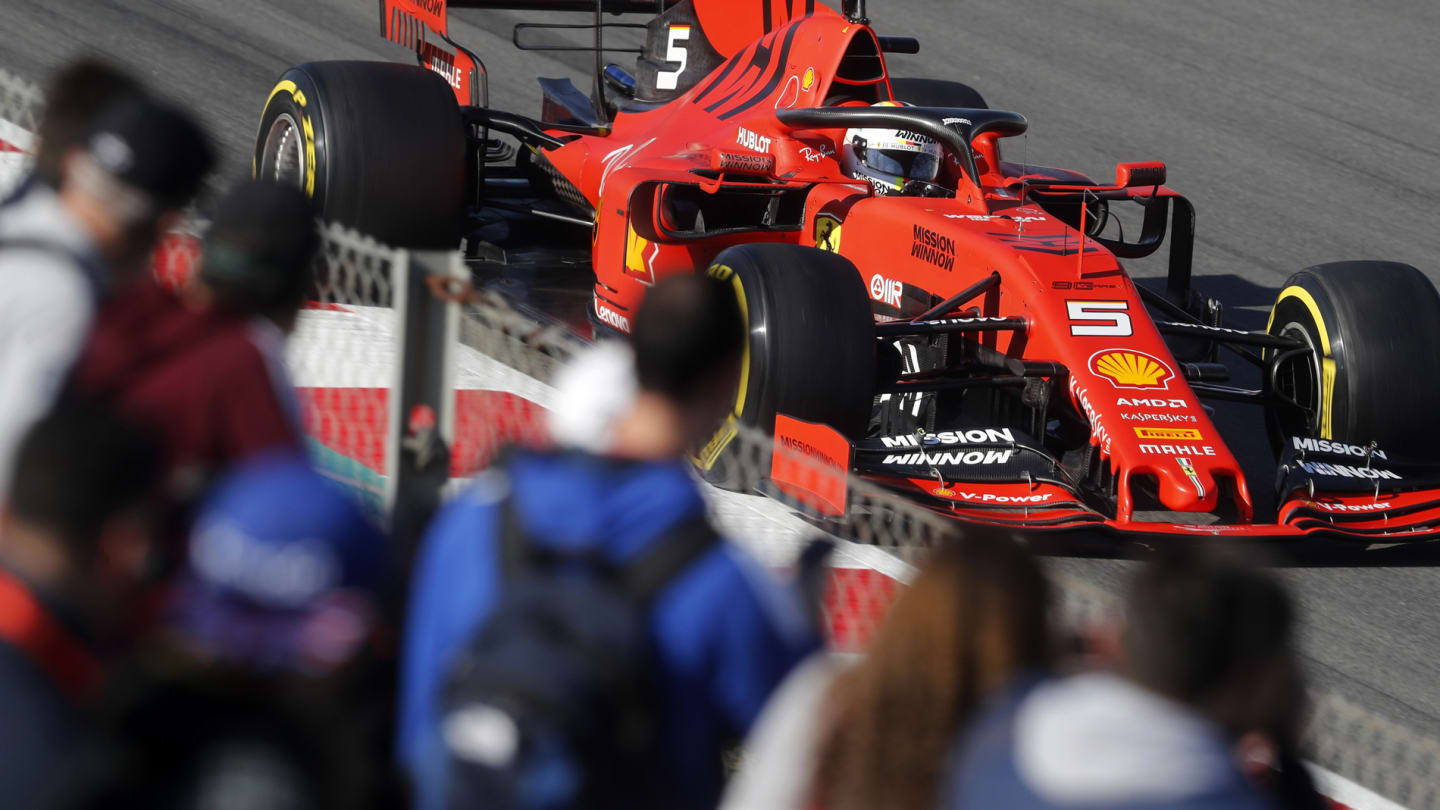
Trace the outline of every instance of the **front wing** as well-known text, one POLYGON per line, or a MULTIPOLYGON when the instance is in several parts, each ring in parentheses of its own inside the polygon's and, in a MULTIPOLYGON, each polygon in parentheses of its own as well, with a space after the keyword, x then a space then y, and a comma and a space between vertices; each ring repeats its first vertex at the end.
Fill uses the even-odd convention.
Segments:
MULTIPOLYGON (((777 419, 771 471, 772 491, 823 516, 841 516, 852 508, 852 491, 863 486, 874 499, 896 499, 963 522, 1043 531, 1098 529, 1128 535, 1220 536, 1277 539, 1324 536, 1370 543, 1392 543, 1440 538, 1440 466, 1402 461, 1371 453, 1363 457, 1314 449, 1290 449, 1277 464, 1278 509, 1275 523, 1218 522, 1213 515, 1199 514, 1189 523, 1177 512, 1171 520, 1118 520, 1099 511, 1066 482, 1023 466, 1001 470, 977 467, 969 477, 947 475, 939 452, 930 457, 940 461, 925 475, 908 456, 893 473, 878 465, 872 448, 855 446, 832 428, 783 416, 777 419), (1004 480, 1005 474, 1021 476, 1020 480, 1004 480)), ((972 444, 956 460, 976 463, 999 459, 1003 450, 972 444)))

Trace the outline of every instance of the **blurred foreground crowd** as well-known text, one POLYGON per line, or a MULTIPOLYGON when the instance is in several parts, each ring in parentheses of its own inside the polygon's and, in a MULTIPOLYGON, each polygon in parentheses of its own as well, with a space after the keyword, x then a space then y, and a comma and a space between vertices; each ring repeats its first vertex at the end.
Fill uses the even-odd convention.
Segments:
POLYGON ((289 808, 824 808, 1099 808, 1199 810, 1323 807, 1298 754, 1305 690, 1294 652, 1294 607, 1279 582, 1232 551, 1186 545, 1138 566, 1125 589, 1123 622, 1062 634, 1043 567, 1012 538, 971 529, 937 550, 895 603, 863 659, 826 654, 820 633, 827 546, 817 541, 782 580, 714 531, 685 455, 726 415, 741 362, 745 327, 733 295, 700 275, 658 283, 635 318, 632 341, 593 347, 561 373, 550 447, 514 449, 437 512, 415 554, 407 554, 308 461, 297 395, 284 369, 284 344, 303 306, 318 240, 309 200, 299 190, 267 182, 242 183, 216 205, 197 273, 175 291, 158 285, 147 269, 157 239, 175 225, 215 162, 209 139, 189 116, 109 65, 84 60, 52 78, 33 174, 0 205, 0 718, 0 794, 6 807, 289 808))

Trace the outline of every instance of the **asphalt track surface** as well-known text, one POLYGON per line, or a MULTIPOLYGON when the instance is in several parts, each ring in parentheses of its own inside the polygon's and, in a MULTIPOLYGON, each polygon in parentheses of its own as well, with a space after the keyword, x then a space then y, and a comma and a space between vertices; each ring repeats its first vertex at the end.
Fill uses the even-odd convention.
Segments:
MULTIPOLYGON (((1440 6, 1425 0, 1210 0, 1200 4, 1183 0, 869 0, 880 34, 919 36, 922 55, 892 57, 892 73, 950 78, 975 85, 994 107, 1022 111, 1031 121, 1030 135, 1007 145, 1007 157, 1110 176, 1115 161, 1161 159, 1169 164, 1169 184, 1189 195, 1199 211, 1195 269, 1199 286, 1227 301, 1228 326, 1261 327, 1275 291, 1292 271, 1323 261, 1378 257, 1411 263, 1440 279, 1440 6)), ((94 51, 132 66, 155 85, 192 106, 222 144, 226 177, 246 175, 258 113, 277 76, 290 64, 323 59, 401 59, 409 54, 379 38, 375 0, 0 0, 0 64, 35 81, 78 52, 94 51)), ((1308 544, 1281 549, 1279 559, 1303 603, 1306 620, 1303 648, 1313 680, 1386 717, 1440 739, 1440 568, 1440 548, 1365 551, 1308 544)), ((521 113, 538 114, 537 76, 571 76, 584 87, 588 55, 519 53, 510 45, 510 25, 526 17, 516 13, 461 11, 452 15, 452 36, 481 55, 490 68, 492 103, 521 113)), ((1220 410, 1221 432, 1251 470, 1252 492, 1268 490, 1268 455, 1257 421, 1242 411, 1220 410)), ((1119 587, 1128 563, 1107 556, 1072 555, 1055 560, 1061 569, 1111 590, 1119 587)), ((1404 381, 1395 381, 1393 396, 1406 396, 1404 381)))

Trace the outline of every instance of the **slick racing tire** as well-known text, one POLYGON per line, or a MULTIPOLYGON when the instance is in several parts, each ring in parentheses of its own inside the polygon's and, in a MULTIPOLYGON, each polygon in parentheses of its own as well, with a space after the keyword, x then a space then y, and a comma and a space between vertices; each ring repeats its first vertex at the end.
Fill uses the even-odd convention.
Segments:
POLYGON ((898 101, 917 106, 932 107, 956 107, 978 109, 988 109, 988 105, 980 93, 970 86, 957 82, 947 80, 916 78, 891 78, 890 82, 893 96, 898 101))
POLYGON ((269 96, 260 119, 253 160, 254 177, 296 184, 310 196, 321 219, 346 225, 383 243, 403 248, 452 249, 458 245, 465 204, 466 136, 458 105, 449 85, 436 73, 416 66, 367 61, 334 61, 303 64, 286 71, 269 96))
POLYGON ((749 491, 770 468, 769 453, 743 449, 744 442, 735 439, 734 421, 772 436, 777 412, 826 425, 853 439, 863 437, 872 411, 876 379, 876 340, 868 293, 856 268, 848 259, 827 251, 801 246, 762 243, 733 246, 719 253, 707 274, 731 282, 745 316, 748 338, 733 414, 695 458, 704 478, 717 486, 749 491))
MULTIPOLYGON (((1434 415, 1440 403, 1440 293, 1417 268, 1396 262, 1350 261, 1315 265, 1289 277, 1271 311, 1267 330, 1270 334, 1297 339, 1314 350, 1291 354, 1279 364, 1272 385, 1275 396, 1268 409, 1267 428, 1277 453, 1288 436, 1324 438, 1361 446, 1373 441, 1388 454, 1433 459, 1440 450, 1440 433, 1434 415)), ((1266 349, 1266 359, 1274 361, 1281 350, 1266 349)))

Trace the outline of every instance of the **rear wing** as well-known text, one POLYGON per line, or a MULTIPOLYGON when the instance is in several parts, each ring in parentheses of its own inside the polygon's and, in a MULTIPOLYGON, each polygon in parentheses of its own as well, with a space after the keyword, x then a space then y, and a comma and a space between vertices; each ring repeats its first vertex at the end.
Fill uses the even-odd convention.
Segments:
POLYGON ((627 13, 658 13, 675 4, 680 0, 532 0, 411 0, 412 4, 418 2, 430 9, 438 10, 443 17, 443 10, 447 5, 452 8, 479 8, 501 10, 518 10, 594 12, 598 4, 604 13, 618 14, 627 13))
MULTIPOLYGON (((380 29, 382 37, 415 50, 420 64, 442 75, 451 86, 462 106, 488 106, 488 84, 484 65, 477 56, 452 40, 448 33, 448 11, 452 8, 468 8, 546 12, 588 12, 594 14, 595 47, 581 49, 595 51, 595 85, 597 97, 603 94, 601 87, 604 15, 637 14, 660 15, 683 0, 380 0, 380 29)), ((816 13, 818 0, 690 0, 697 8, 704 30, 712 33, 712 43, 724 59, 754 39, 798 16, 816 13)), ((842 12, 854 22, 864 22, 864 0, 840 0, 842 12)), ((545 24, 531 27, 573 28, 577 26, 545 24)))
POLYGON ((380 0, 380 34, 386 39, 414 50, 421 65, 441 75, 451 86, 461 106, 488 106, 488 78, 482 61, 473 53, 451 39, 448 34, 448 9, 453 8, 477 8, 503 10, 532 10, 540 12, 595 12, 597 24, 602 13, 618 14, 631 13, 659 14, 680 0, 380 0))

